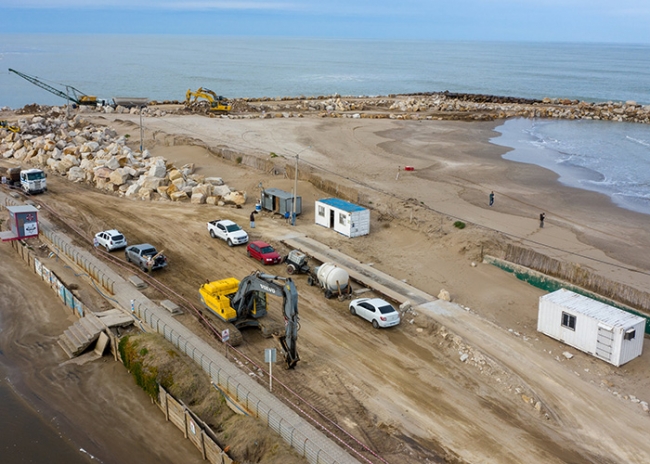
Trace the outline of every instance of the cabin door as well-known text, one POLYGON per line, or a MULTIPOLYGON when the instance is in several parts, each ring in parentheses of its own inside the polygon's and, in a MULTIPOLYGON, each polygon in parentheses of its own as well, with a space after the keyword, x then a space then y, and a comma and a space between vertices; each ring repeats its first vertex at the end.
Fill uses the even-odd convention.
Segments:
POLYGON ((614 339, 613 333, 613 329, 608 327, 604 327, 599 324, 598 329, 597 342, 595 355, 605 360, 610 361, 612 356, 612 351, 614 339))

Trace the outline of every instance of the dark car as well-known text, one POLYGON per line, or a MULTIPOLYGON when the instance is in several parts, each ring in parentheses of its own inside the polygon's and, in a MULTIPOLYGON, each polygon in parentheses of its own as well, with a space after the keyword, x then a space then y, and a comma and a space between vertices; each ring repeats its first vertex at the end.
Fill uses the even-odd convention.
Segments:
POLYGON ((282 258, 279 253, 275 251, 273 247, 267 243, 262 241, 252 241, 247 246, 247 252, 248 256, 261 261, 264 264, 277 264, 282 262, 282 258))
POLYGON ((138 245, 133 245, 126 248, 125 255, 127 262, 136 264, 145 272, 166 267, 168 263, 166 256, 158 252, 154 246, 149 244, 140 244, 138 245))

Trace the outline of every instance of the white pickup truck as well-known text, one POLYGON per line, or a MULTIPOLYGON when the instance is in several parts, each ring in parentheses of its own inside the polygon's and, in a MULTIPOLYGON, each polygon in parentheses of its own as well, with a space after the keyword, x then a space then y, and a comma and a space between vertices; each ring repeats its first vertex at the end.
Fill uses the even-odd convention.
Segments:
POLYGON ((207 228, 212 238, 219 238, 227 242, 229 246, 239 245, 247 243, 249 239, 248 235, 241 227, 231 220, 215 220, 207 223, 207 228))

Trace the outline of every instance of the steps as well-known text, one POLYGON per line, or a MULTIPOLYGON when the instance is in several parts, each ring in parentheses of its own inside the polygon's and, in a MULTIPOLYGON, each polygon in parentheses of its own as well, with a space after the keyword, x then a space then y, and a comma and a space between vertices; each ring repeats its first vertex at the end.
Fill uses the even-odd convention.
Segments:
POLYGON ((85 351, 92 343, 96 341, 100 333, 104 331, 106 327, 97 316, 90 312, 77 321, 65 331, 58 339, 58 343, 70 359, 76 357, 85 351))
POLYGON ((58 339, 58 343, 70 359, 81 354, 98 339, 101 333, 112 327, 123 327, 133 324, 133 319, 130 315, 118 310, 110 310, 98 313, 87 312, 84 317, 78 320, 63 333, 58 339))

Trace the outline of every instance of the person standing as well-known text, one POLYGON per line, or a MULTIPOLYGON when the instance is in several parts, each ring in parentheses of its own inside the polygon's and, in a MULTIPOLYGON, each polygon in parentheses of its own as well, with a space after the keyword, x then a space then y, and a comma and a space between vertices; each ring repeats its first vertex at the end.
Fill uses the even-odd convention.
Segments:
POLYGON ((539 217, 540 221, 540 228, 543 228, 544 226, 545 214, 546 213, 542 212, 539 217))
POLYGON ((494 198, 495 196, 493 190, 489 195, 489 206, 493 206, 494 202, 494 198))
POLYGON ((257 210, 256 212, 255 210, 251 212, 250 217, 250 226, 251 228, 255 228, 255 214, 257 214, 257 210))
POLYGON ((289 221, 290 215, 289 211, 287 211, 284 213, 285 223, 287 223, 288 225, 289 221))

